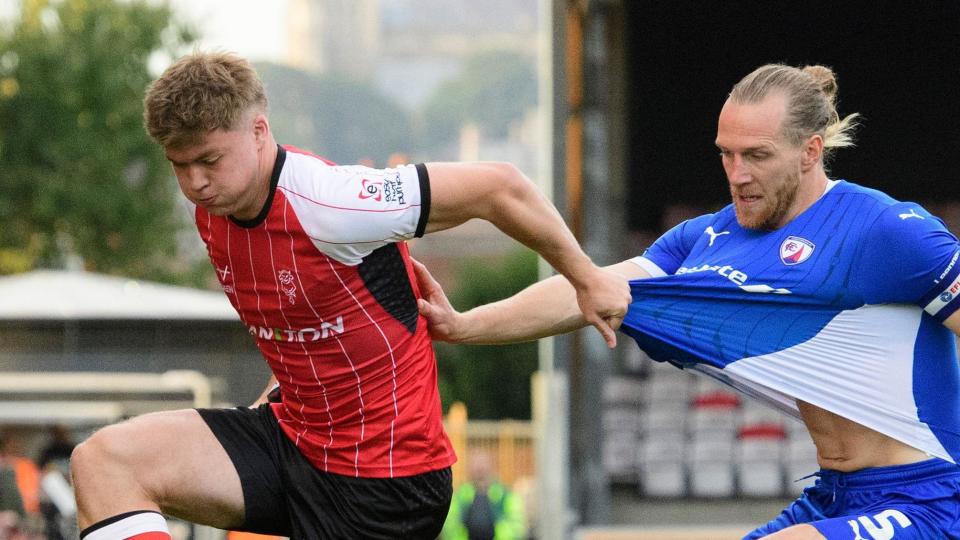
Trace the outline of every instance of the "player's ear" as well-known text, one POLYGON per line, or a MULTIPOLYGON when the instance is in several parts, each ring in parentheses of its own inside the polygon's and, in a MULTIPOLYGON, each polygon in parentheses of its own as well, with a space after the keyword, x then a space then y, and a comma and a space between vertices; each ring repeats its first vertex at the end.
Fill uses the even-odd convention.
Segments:
POLYGON ((805 141, 801 150, 801 169, 804 173, 809 170, 821 162, 822 158, 824 145, 822 136, 818 134, 814 134, 805 141))
POLYGON ((269 126, 265 115, 261 113, 257 113, 254 117, 253 122, 253 127, 255 139, 258 147, 263 145, 266 141, 269 130, 269 126))

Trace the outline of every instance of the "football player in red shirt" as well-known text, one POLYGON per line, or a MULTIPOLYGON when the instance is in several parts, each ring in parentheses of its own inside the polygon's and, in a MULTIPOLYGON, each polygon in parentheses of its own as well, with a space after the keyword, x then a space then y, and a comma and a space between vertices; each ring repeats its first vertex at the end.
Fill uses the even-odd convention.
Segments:
POLYGON ((456 459, 443 429, 434 356, 427 328, 417 309, 418 290, 405 240, 452 227, 473 218, 484 219, 536 251, 575 286, 581 311, 611 345, 630 299, 627 282, 595 266, 583 252, 553 206, 518 169, 504 163, 427 163, 384 169, 336 165, 302 150, 275 143, 266 114, 267 100, 260 79, 247 61, 229 53, 194 53, 175 62, 149 88, 145 101, 146 130, 163 147, 185 196, 196 205, 196 223, 223 288, 275 375, 263 395, 252 407, 157 412, 100 430, 75 450, 72 461, 82 539, 169 539, 162 513, 215 527, 302 538, 435 538, 443 524, 451 496, 450 466, 456 459), (275 384, 280 387, 277 400, 266 399, 275 384))

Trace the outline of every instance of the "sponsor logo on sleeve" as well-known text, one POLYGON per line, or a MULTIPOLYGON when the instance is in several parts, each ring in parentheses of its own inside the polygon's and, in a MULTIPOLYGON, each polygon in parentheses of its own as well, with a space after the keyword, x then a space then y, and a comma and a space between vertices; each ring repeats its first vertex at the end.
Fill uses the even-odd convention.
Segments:
POLYGON ((364 178, 362 182, 361 190, 358 196, 360 200, 372 199, 379 202, 383 197, 383 182, 379 181, 376 181, 364 178))
POLYGON ((371 199, 378 202, 396 203, 400 205, 406 205, 404 187, 398 172, 391 178, 387 177, 377 180, 366 178, 361 179, 361 189, 358 198, 362 200, 366 200, 371 199))
POLYGON ((781 261, 786 265, 797 265, 809 259, 815 249, 815 245, 808 240, 800 237, 792 236, 788 236, 781 244, 779 253, 781 261))
POLYGON ((393 179, 384 179, 383 184, 384 197, 387 202, 395 202, 400 205, 405 205, 405 195, 399 173, 397 173, 393 179))
POLYGON ((955 265, 960 255, 960 249, 954 253, 954 254, 948 266, 939 276, 934 282, 936 284, 940 283, 948 275, 955 265))

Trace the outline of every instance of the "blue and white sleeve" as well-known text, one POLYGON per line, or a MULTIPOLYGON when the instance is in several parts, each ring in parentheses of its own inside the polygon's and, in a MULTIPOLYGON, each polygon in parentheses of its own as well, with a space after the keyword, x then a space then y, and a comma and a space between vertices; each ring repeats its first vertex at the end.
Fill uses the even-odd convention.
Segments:
POLYGON ((665 233, 640 256, 634 257, 631 261, 645 270, 653 277, 661 277, 674 274, 682 265, 692 249, 696 241, 703 235, 705 228, 711 224, 715 214, 708 214, 682 222, 665 233))
POLYGON ((960 244, 955 236, 949 232, 943 222, 915 203, 898 203, 887 208, 878 218, 864 244, 857 278, 866 304, 901 303, 917 305, 941 322, 960 308, 960 244))

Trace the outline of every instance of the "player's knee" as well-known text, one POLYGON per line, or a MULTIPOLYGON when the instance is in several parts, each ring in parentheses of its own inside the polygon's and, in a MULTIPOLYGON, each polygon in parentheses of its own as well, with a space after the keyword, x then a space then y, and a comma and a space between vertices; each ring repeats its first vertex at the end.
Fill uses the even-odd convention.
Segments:
POLYGON ((99 467, 105 466, 105 462, 99 458, 103 453, 103 448, 99 441, 94 438, 99 438, 97 433, 93 436, 77 445, 72 451, 70 459, 70 471, 75 483, 80 483, 85 476, 89 474, 96 474, 95 470, 99 467))
POLYGON ((108 470, 114 473, 132 466, 131 453, 133 444, 126 425, 120 424, 103 428, 75 447, 71 455, 70 463, 72 475, 76 478, 91 474, 98 474, 102 471, 108 470))

